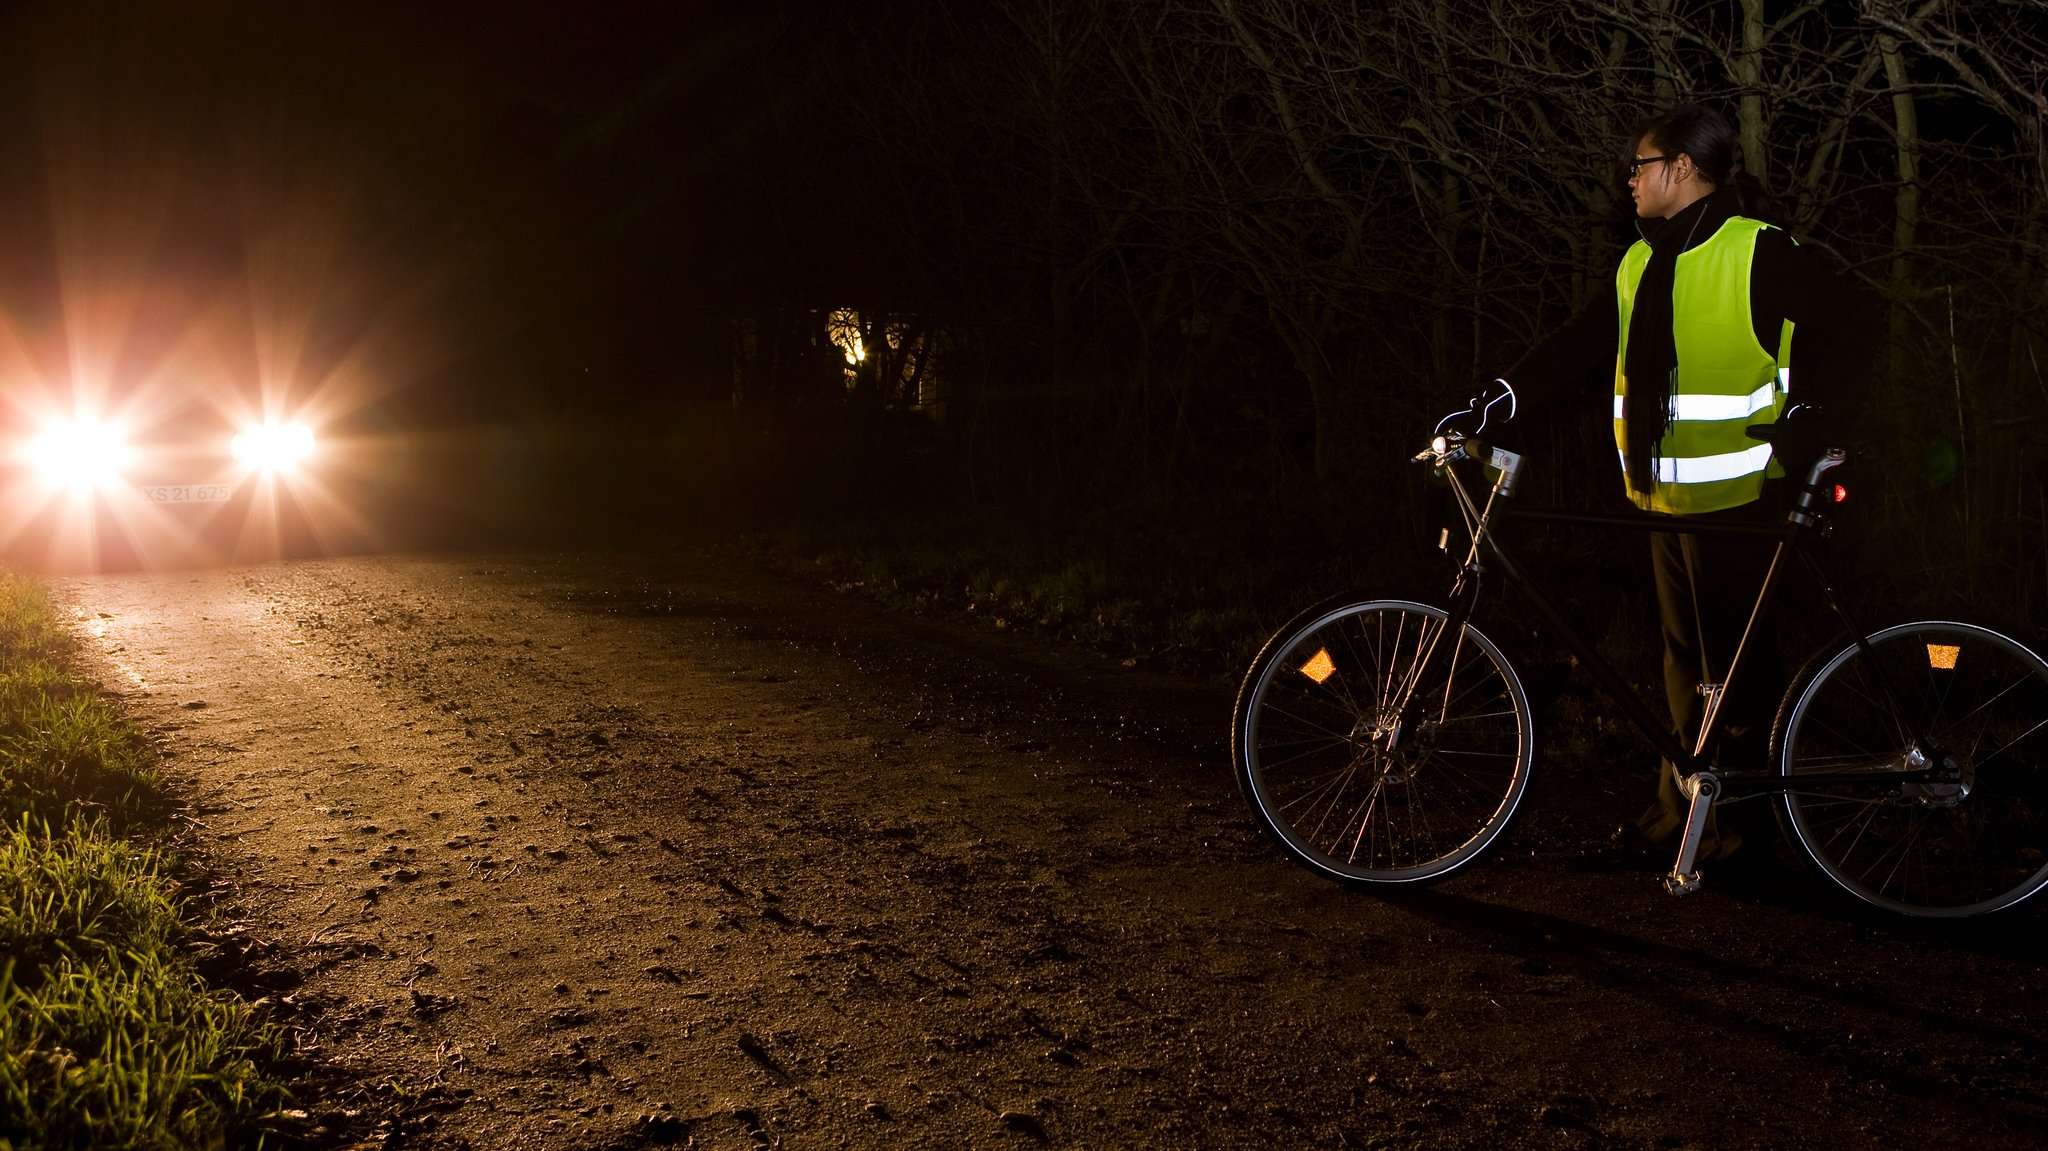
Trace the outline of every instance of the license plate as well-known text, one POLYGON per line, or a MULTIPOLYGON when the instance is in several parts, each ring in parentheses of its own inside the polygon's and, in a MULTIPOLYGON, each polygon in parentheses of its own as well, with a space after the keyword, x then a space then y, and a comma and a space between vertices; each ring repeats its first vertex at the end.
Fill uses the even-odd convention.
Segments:
POLYGON ((148 485, 141 488, 142 495, 148 502, 172 504, 225 502, 231 498, 235 485, 223 483, 194 484, 148 485))

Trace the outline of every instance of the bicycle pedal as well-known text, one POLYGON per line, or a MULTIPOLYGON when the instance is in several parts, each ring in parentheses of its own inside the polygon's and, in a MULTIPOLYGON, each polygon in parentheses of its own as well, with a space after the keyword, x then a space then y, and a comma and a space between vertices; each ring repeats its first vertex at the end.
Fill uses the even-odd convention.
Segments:
POLYGON ((1704 875, 1698 870, 1688 873, 1681 873, 1675 869, 1662 877, 1662 882, 1669 895, 1682 896, 1694 893, 1701 889, 1704 875))

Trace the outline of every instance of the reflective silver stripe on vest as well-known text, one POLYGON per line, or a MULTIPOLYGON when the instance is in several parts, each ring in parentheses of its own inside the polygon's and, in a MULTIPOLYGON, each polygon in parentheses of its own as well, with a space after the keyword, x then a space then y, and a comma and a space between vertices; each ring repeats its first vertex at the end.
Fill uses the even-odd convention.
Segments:
MULTIPOLYGON (((1704 394, 1683 394, 1672 397, 1672 419, 1676 421, 1717 421, 1743 418, 1767 409, 1774 403, 1779 389, 1777 383, 1767 383, 1747 396, 1704 394)), ((1614 400, 1614 419, 1624 419, 1624 397, 1617 395, 1614 400)))
MULTIPOLYGON (((1658 481, 1666 483, 1707 483, 1734 479, 1760 472, 1768 465, 1772 450, 1770 444, 1761 444, 1756 447, 1737 452, 1682 459, 1662 458, 1658 460, 1658 481)), ((1618 452, 1625 471, 1627 466, 1626 455, 1618 452)))

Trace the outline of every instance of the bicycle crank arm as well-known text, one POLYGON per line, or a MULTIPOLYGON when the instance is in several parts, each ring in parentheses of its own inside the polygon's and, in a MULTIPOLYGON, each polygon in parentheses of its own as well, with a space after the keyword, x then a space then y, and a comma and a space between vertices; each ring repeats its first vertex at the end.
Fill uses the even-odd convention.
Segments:
POLYGON ((1696 865, 1707 818, 1721 791, 1720 778, 1712 770, 1704 770, 1689 776, 1682 776, 1678 781, 1679 790, 1691 800, 1677 858, 1672 871, 1662 879, 1666 890, 1674 895, 1692 894, 1701 888, 1702 877, 1696 865))

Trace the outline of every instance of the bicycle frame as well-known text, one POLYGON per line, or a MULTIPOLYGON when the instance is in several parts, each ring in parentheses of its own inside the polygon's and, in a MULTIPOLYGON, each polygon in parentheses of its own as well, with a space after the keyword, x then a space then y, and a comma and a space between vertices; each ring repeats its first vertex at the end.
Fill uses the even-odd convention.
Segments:
MULTIPOLYGON (((1781 793, 1794 789, 1795 780, 1775 772, 1721 772, 1712 762, 1720 740, 1720 704, 1740 673, 1765 613, 1781 585, 1788 557, 1796 552, 1820 586, 1830 609, 1859 647, 1869 651, 1867 642, 1808 543, 1823 519, 1818 494, 1823 475, 1845 458, 1839 450, 1828 453, 1809 473, 1790 514, 1780 523, 1695 522, 1647 513, 1607 514, 1515 505, 1511 501, 1521 457, 1495 449, 1490 460, 1500 474, 1481 504, 1467 475, 1478 470, 1464 443, 1453 435, 1416 458, 1433 463, 1447 478, 1469 536, 1469 547, 1451 591, 1444 632, 1457 637, 1476 610, 1481 575, 1491 567, 1505 576, 1643 736, 1676 768, 1681 791, 1691 802, 1677 861, 1665 884, 1677 893, 1695 889, 1700 881, 1695 865, 1708 809, 1725 798, 1781 793), (1694 746, 1689 750, 1585 635, 1575 622, 1503 548, 1493 529, 1500 518, 1586 526, 1621 531, 1736 536, 1777 541, 1743 633, 1720 684, 1701 685, 1708 702, 1694 746)), ((1896 784, 1933 780, 1941 757, 1917 728, 1909 751, 1891 759, 1824 773, 1803 773, 1795 783, 1799 788, 1870 781, 1877 773, 1896 784)), ((1413 704, 1402 707, 1404 727, 1413 704)), ((1890 684, 1880 684, 1888 697, 1893 694, 1890 684)))

